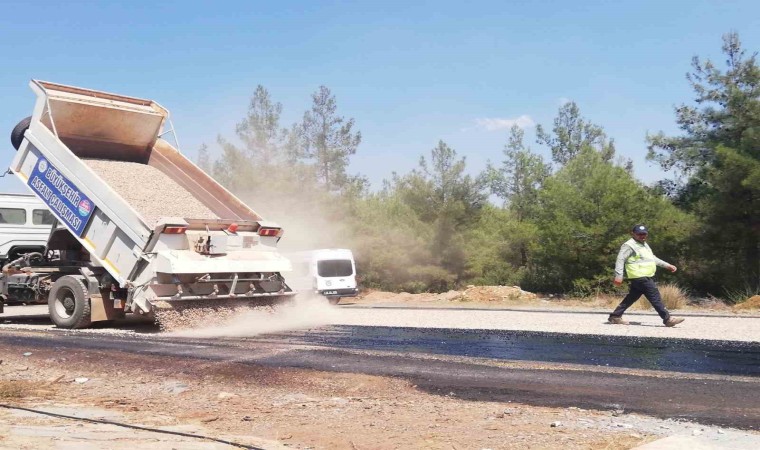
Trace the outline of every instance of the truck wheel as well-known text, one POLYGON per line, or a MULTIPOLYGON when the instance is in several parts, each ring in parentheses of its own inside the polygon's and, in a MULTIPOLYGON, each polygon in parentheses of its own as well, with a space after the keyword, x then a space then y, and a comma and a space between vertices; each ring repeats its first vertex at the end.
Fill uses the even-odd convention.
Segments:
POLYGON ((337 305, 339 303, 340 299, 340 297, 328 297, 328 300, 329 304, 333 305, 337 305))
POLYGON ((19 149, 23 140, 25 131, 28 129, 31 123, 31 116, 20 121, 14 128, 11 133, 11 142, 14 148, 17 150, 19 149))
POLYGON ((91 306, 88 291, 84 284, 77 278, 70 276, 64 276, 55 281, 50 291, 48 301, 49 313, 52 320, 57 327, 70 329, 83 328, 90 326, 91 322, 91 306))

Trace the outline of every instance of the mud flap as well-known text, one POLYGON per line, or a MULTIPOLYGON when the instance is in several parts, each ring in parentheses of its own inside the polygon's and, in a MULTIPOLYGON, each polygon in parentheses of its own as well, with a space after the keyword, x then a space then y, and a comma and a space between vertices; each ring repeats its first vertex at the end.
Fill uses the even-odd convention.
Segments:
POLYGON ((121 317, 120 310, 115 309, 112 300, 105 301, 101 295, 91 295, 90 299, 91 305, 91 322, 113 320, 121 317))

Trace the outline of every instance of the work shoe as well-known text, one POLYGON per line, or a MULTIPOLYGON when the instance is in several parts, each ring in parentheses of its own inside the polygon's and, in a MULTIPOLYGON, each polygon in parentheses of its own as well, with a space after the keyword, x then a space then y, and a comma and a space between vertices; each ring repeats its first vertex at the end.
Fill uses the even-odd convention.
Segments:
POLYGON ((622 317, 616 317, 610 316, 608 319, 608 323, 613 324, 627 325, 630 323, 627 321, 622 319, 622 317))
POLYGON ((682 318, 676 318, 672 317, 670 318, 663 323, 667 327, 673 327, 678 324, 682 323, 686 319, 682 318))

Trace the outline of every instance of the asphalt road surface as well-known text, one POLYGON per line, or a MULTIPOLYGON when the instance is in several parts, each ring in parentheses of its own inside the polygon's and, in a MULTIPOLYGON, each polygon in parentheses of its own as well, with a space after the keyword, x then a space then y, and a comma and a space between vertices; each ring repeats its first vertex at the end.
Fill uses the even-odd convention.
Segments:
POLYGON ((665 418, 682 418, 706 424, 760 430, 760 342, 622 336, 592 335, 529 331, 346 325, 317 326, 306 330, 275 333, 249 337, 201 338, 168 336, 158 333, 148 325, 129 326, 127 332, 103 330, 64 331, 50 329, 42 316, 15 320, 17 325, 41 323, 43 330, 0 329, 0 341, 30 349, 53 346, 63 352, 68 348, 93 348, 135 354, 167 355, 208 360, 229 361, 261 366, 306 368, 328 371, 402 377, 428 392, 473 400, 508 401, 543 406, 619 409, 665 418))

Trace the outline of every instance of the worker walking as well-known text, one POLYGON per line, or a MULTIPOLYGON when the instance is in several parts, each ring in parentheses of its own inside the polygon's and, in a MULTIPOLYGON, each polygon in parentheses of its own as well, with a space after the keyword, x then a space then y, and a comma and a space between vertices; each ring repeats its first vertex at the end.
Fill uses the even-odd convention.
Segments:
POLYGON ((630 281, 630 288, 628 294, 610 315, 608 321, 612 324, 629 324, 622 317, 626 310, 631 306, 643 295, 647 298, 662 319, 665 326, 672 327, 684 321, 685 319, 671 317, 661 298, 660 293, 653 279, 657 266, 665 268, 672 272, 676 272, 677 267, 656 257, 647 243, 648 229, 644 224, 636 224, 631 231, 632 238, 622 245, 616 261, 614 285, 618 287, 622 284, 624 277, 630 281))

